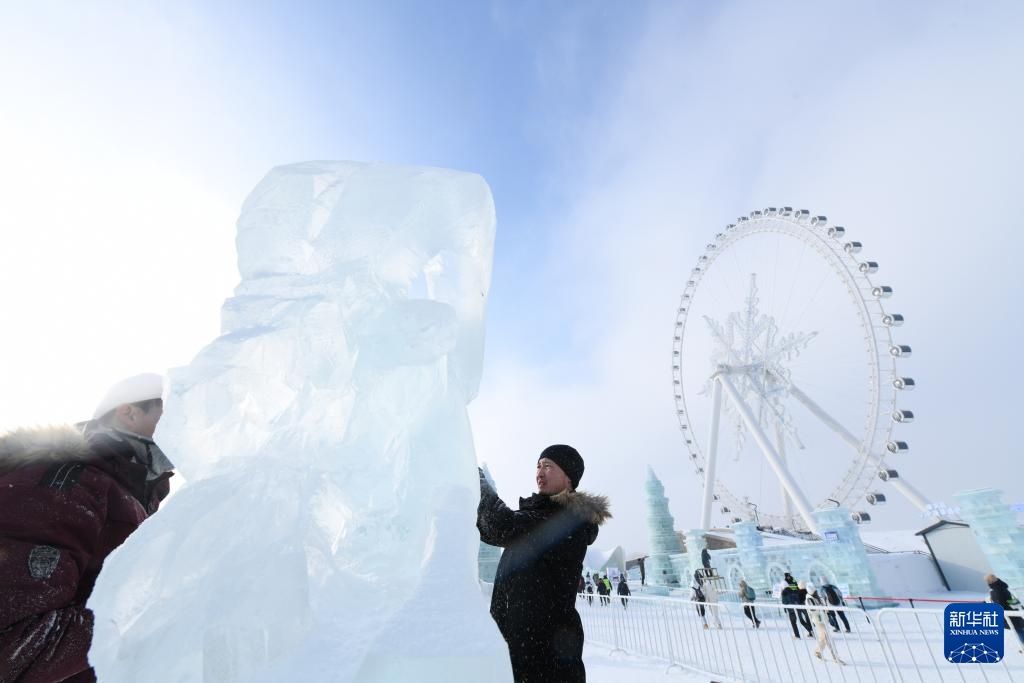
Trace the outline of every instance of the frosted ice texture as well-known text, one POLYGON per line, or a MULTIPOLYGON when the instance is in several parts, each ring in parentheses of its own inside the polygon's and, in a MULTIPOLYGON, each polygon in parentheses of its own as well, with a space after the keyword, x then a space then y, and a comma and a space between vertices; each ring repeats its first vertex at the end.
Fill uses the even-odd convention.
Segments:
POLYGON ((171 387, 157 438, 189 483, 108 560, 90 603, 97 616, 91 659, 102 681, 386 681, 511 680, 506 648, 489 616, 477 579, 478 536, 474 524, 479 487, 466 404, 477 394, 482 364, 485 307, 491 272, 495 219, 490 189, 480 176, 446 170, 339 162, 309 162, 275 168, 255 187, 242 208, 237 239, 240 284, 222 308, 222 334, 200 352, 189 366, 170 372, 171 387))
MULTIPOLYGON (((1024 528, 1017 522, 1017 513, 1002 500, 1003 493, 999 490, 989 488, 959 492, 955 496, 960 505, 961 516, 970 526, 979 544, 994 573, 1006 582, 1016 595, 1024 594, 1024 528)), ((985 590, 986 586, 980 585, 977 590, 985 590)))
MULTIPOLYGON (((848 585, 851 595, 868 596, 881 596, 882 592, 869 561, 856 524, 851 519, 850 511, 843 507, 814 511, 815 521, 823 534, 827 531, 835 531, 836 541, 823 541, 820 545, 824 552, 822 560, 832 572, 831 578, 834 582, 848 585)), ((876 602, 876 606, 887 606, 887 604, 876 602)))
MULTIPOLYGON (((702 557, 703 551, 708 545, 705 531, 700 529, 692 529, 685 532, 686 552, 683 556, 687 561, 686 573, 682 577, 686 585, 692 585, 695 581, 695 574, 697 570, 703 568, 702 557)), ((715 566, 716 562, 711 564, 715 566)))
POLYGON ((744 579, 757 592, 767 591, 771 588, 764 551, 763 538, 755 523, 750 521, 742 521, 732 525, 738 556, 744 579))

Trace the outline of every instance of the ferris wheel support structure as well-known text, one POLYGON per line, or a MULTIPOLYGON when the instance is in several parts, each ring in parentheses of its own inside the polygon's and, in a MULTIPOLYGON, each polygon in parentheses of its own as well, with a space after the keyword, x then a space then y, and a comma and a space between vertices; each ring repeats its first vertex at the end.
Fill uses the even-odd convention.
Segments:
MULTIPOLYGON (((789 496, 784 486, 780 485, 780 492, 783 502, 785 519, 789 528, 795 528, 795 520, 792 500, 789 496)), ((788 467, 786 455, 784 434, 781 425, 776 422, 775 429, 777 450, 783 465, 788 467)))
POLYGON ((714 498, 715 476, 721 408, 722 394, 721 385, 715 381, 712 388, 712 414, 709 439, 707 470, 705 474, 701 529, 710 529, 711 509, 714 498))
MULTIPOLYGON (((933 518, 942 518, 937 513, 935 506, 928 501, 917 489, 908 483, 900 476, 888 476, 882 479, 888 482, 894 489, 906 498, 923 513, 933 518)), ((895 473, 894 469, 886 472, 886 474, 895 473)))
MULTIPOLYGON (((860 455, 862 442, 844 427, 795 385, 789 382, 788 388, 790 394, 837 434, 860 455)), ((900 477, 893 477, 884 479, 898 492, 923 513, 932 513, 933 507, 925 497, 915 488, 900 477)))
MULTIPOLYGON (((790 473, 784 462, 746 403, 739 394, 729 375, 733 372, 743 372, 722 365, 713 378, 716 392, 722 388, 738 412, 747 428, 754 438, 768 462, 773 469, 788 497, 792 501, 805 524, 812 533, 819 534, 816 521, 813 516, 811 504, 790 473)), ((702 528, 707 528, 710 523, 710 496, 706 487, 704 511, 706 516, 702 520, 702 528)), ((720 410, 720 402, 715 405, 715 409, 712 419, 712 424, 717 426, 720 410)), ((707 476, 705 481, 710 481, 712 490, 714 486, 713 477, 707 476)), ((709 462, 716 454, 709 451, 709 462)), ((709 463, 709 469, 713 470, 714 465, 709 463)))

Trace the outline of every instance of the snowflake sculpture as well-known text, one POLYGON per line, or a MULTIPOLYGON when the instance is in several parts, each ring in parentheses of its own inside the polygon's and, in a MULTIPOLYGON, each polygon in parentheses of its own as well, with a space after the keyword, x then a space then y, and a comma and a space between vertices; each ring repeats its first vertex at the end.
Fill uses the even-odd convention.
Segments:
MULTIPOLYGON (((717 346, 710 357, 715 372, 723 365, 741 372, 734 377, 737 390, 747 405, 757 405, 755 416, 762 428, 771 425, 790 438, 799 449, 804 447, 797 431, 784 406, 784 399, 789 395, 790 371, 785 365, 796 358, 818 332, 781 334, 774 318, 759 312, 758 304, 756 274, 751 274, 749 292, 745 311, 729 313, 724 326, 708 316, 703 317, 717 346)), ((744 445, 746 431, 738 411, 728 401, 725 409, 735 436, 736 452, 734 458, 738 459, 744 445)), ((711 388, 713 380, 709 378, 700 393, 707 396, 711 388)))

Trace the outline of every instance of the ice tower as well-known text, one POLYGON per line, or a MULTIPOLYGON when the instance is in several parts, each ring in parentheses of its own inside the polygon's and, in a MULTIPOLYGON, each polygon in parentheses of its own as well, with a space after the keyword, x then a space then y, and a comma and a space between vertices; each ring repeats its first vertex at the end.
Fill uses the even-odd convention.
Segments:
POLYGON ((91 658, 101 681, 228 681, 511 681, 507 649, 490 617, 479 587, 475 514, 480 488, 466 406, 477 394, 482 364, 484 322, 495 231, 494 206, 487 183, 476 175, 445 170, 342 162, 309 162, 274 168, 248 196, 236 227, 240 282, 222 308, 222 334, 199 352, 190 365, 173 371, 157 440, 177 465, 187 484, 108 560, 89 605, 97 615, 91 658))
POLYGON ((664 487, 651 468, 647 467, 648 476, 645 486, 647 497, 649 537, 650 541, 650 556, 646 562, 648 579, 648 583, 661 586, 676 587, 680 586, 680 578, 670 562, 669 555, 681 553, 682 549, 674 528, 674 520, 668 508, 668 500, 664 494, 664 487))
MULTIPOLYGON (((954 495, 960 505, 960 515, 970 526, 994 573, 1007 583, 1016 595, 1024 594, 1024 529, 1017 521, 1017 514, 1011 507, 1002 501, 1002 491, 989 488, 962 492, 954 495)), ((985 590, 985 586, 979 586, 977 590, 985 590)))
MULTIPOLYGON (((848 509, 840 507, 814 511, 814 518, 826 539, 821 544, 824 549, 824 560, 832 570, 836 583, 845 583, 849 588, 851 595, 878 596, 882 594, 868 558, 856 524, 852 520, 848 509)), ((791 566, 804 575, 795 561, 791 566)), ((798 545, 794 549, 796 555, 800 557, 800 549, 798 545)), ((876 606, 888 606, 883 603, 876 606)))

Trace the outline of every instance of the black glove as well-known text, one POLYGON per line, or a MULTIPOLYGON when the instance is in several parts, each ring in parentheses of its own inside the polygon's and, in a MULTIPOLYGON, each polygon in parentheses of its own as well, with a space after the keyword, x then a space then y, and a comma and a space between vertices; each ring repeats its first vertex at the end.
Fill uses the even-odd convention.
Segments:
POLYGON ((480 484, 481 496, 496 495, 493 487, 486 477, 482 469, 478 467, 478 469, 480 484))

